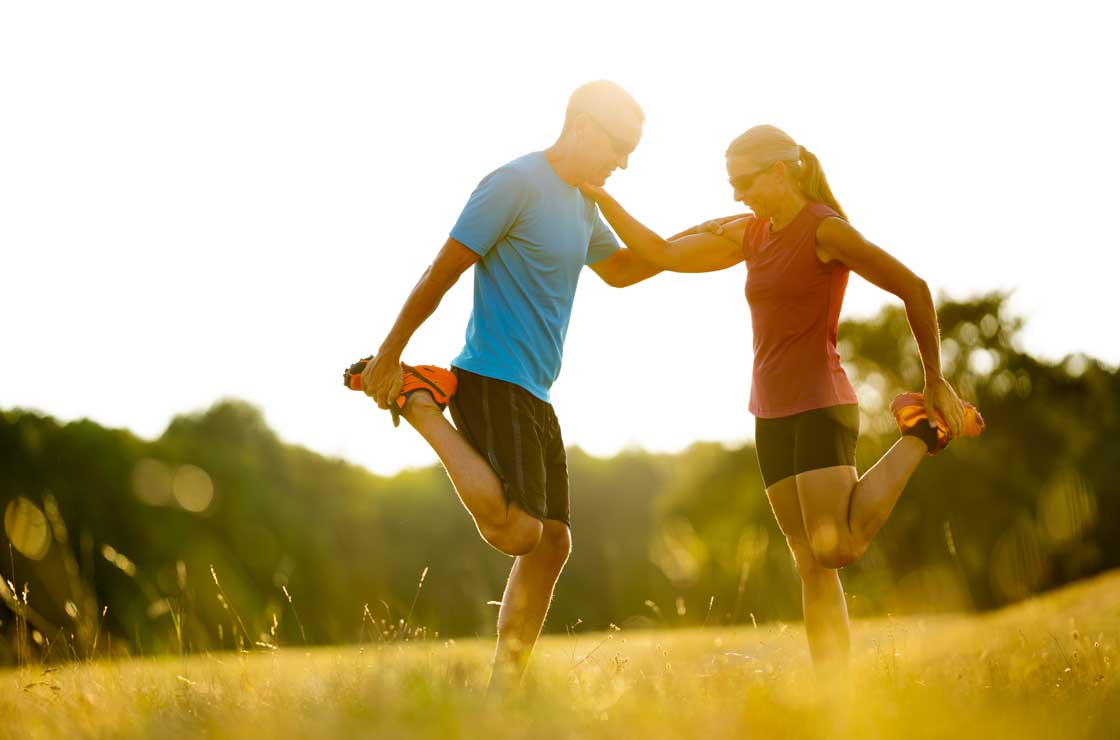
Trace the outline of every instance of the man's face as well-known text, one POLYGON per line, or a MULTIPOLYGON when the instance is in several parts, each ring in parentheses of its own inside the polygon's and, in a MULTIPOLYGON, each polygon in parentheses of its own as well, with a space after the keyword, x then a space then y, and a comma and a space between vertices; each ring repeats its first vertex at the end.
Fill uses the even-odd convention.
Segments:
POLYGON ((581 152, 584 160, 584 183, 602 187, 616 168, 626 169, 629 157, 639 143, 642 133, 642 121, 634 114, 616 113, 609 115, 599 115, 585 114, 582 123, 584 145, 581 152))

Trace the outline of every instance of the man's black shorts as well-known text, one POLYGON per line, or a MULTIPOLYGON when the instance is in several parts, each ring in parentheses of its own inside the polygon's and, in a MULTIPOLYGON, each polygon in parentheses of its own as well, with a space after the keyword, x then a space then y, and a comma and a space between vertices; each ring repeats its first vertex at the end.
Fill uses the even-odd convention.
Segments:
POLYGON ((558 520, 570 526, 569 486, 566 454, 559 424, 552 405, 539 399, 520 386, 453 367, 458 380, 458 388, 449 405, 452 418, 458 430, 489 463, 502 481, 507 502, 516 502, 529 514, 539 519, 558 520))
POLYGON ((765 486, 769 487, 780 480, 799 473, 828 467, 856 465, 856 448, 859 432, 859 408, 855 403, 816 409, 780 418, 756 418, 755 447, 765 486))

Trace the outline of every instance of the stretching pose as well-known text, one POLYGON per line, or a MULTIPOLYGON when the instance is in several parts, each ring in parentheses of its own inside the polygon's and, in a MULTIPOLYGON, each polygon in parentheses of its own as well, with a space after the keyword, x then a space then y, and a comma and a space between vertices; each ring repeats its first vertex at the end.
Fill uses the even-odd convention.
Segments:
POLYGON ((376 356, 361 371, 361 388, 382 407, 404 417, 438 453, 459 497, 486 543, 515 559, 498 613, 498 639, 491 689, 519 681, 547 614, 555 584, 570 552, 569 484, 565 450, 558 418, 550 402, 550 388, 557 377, 578 279, 585 264, 612 287, 628 286, 661 271, 620 246, 578 185, 601 186, 616 168, 625 168, 641 137, 644 115, 635 100, 615 83, 600 81, 581 86, 570 98, 562 133, 552 146, 509 162, 486 176, 473 193, 442 248, 409 296, 376 356), (399 361, 409 339, 461 274, 474 266, 474 302, 463 351, 452 361, 453 372, 430 366, 405 366, 399 361), (449 403, 454 427, 442 414, 449 403))
POLYGON ((769 501, 790 548, 802 585, 804 618, 811 653, 817 665, 846 664, 849 648, 849 627, 845 599, 837 570, 859 558, 888 518, 906 484, 925 455, 938 452, 954 437, 979 435, 984 425, 974 407, 962 402, 941 373, 938 323, 928 284, 893 257, 864 238, 850 224, 832 194, 816 157, 774 126, 755 126, 732 142, 725 157, 735 200, 748 206, 754 214, 714 221, 666 240, 644 227, 599 187, 583 186, 625 244, 642 258, 665 269, 680 272, 716 271, 746 262, 746 292, 754 330, 754 365, 749 409, 756 419, 756 450, 769 501), (836 346, 838 319, 850 270, 901 299, 921 355, 925 376, 925 392, 904 394, 892 404, 903 437, 861 478, 854 464, 859 418, 856 394, 842 368, 836 346))

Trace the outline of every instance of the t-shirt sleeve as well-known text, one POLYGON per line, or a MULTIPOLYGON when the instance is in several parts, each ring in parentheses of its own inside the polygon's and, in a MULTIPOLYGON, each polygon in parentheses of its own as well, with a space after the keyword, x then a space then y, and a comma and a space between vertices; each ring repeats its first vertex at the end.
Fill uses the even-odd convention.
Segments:
POLYGON ((613 254, 621 248, 616 237, 595 209, 593 226, 585 265, 591 265, 613 254))
POLYGON ((509 167, 502 167, 486 176, 474 190, 449 235, 481 256, 485 255, 496 243, 506 236, 517 221, 526 206, 528 195, 526 184, 521 174, 509 167))

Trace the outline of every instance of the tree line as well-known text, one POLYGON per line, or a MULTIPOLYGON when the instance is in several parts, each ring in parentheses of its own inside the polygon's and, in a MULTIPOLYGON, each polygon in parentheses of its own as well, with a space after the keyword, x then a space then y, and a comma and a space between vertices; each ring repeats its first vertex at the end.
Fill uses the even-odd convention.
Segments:
MULTIPOLYGON (((260 411, 241 401, 222 401, 206 411, 176 417, 154 442, 86 420, 64 424, 32 411, 0 411, 0 506, 4 511, 4 552, 0 558, 0 661, 75 659, 107 654, 152 654, 491 634, 508 567, 507 559, 480 542, 440 467, 409 470, 388 478, 283 442, 267 426, 260 411)), ((1022 320, 1008 312, 1006 294, 994 294, 939 307, 945 364, 950 381, 983 411, 989 428, 977 442, 953 445, 935 462, 920 467, 887 525, 862 559, 842 574, 853 615, 993 608, 1120 564, 1120 441, 1120 371, 1079 354, 1054 363, 1030 356, 1018 345, 1022 320)), ((797 620, 801 593, 787 550, 768 507, 752 447, 699 443, 676 455, 628 451, 606 460, 569 449, 575 548, 558 588, 545 630, 553 632, 797 620)), ((870 319, 842 323, 840 351, 861 400, 860 470, 878 458, 898 435, 887 407, 896 393, 921 387, 921 366, 901 307, 887 307, 870 319)))

